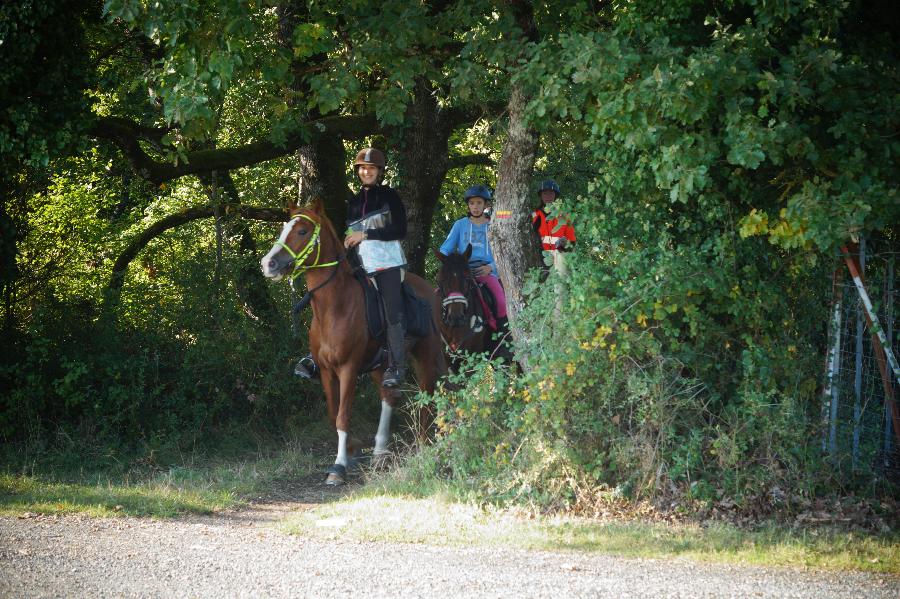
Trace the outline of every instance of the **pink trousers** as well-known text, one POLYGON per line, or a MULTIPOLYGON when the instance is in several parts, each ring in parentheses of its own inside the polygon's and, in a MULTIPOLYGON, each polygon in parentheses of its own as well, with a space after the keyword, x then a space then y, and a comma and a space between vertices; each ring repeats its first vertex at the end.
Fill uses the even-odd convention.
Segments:
POLYGON ((476 277, 477 282, 486 285, 496 300, 497 305, 496 309, 498 318, 503 318, 507 317, 505 292, 498 278, 492 274, 479 277, 476 277))

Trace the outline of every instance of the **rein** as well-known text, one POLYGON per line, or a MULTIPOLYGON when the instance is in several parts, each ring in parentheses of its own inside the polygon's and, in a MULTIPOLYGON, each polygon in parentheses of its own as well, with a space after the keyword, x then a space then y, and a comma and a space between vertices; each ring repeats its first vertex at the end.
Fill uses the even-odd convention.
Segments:
MULTIPOLYGON (((307 291, 301 299, 293 305, 292 309, 294 314, 301 312, 311 301, 315 292, 329 284, 333 279, 337 273, 338 269, 335 268, 326 280, 314 288, 307 291)), ((320 265, 325 266, 336 265, 344 259, 344 256, 339 256, 337 260, 328 264, 320 265)), ((293 288, 294 279, 292 276, 291 283, 291 287, 293 288)))

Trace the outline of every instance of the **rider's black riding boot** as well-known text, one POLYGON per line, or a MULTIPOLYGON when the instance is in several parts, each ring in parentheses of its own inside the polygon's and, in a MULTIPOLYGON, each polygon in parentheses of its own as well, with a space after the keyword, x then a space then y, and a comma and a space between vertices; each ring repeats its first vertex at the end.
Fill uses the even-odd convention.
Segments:
POLYGON ((389 356, 389 367, 385 370, 382 383, 382 386, 386 388, 393 388, 399 386, 403 381, 405 377, 406 360, 405 343, 405 324, 401 319, 401 322, 394 324, 388 324, 386 333, 389 356))
POLYGON ((308 355, 300 359, 296 365, 295 368, 294 374, 302 378, 310 380, 318 380, 320 377, 319 368, 313 359, 312 354, 308 354, 308 355))

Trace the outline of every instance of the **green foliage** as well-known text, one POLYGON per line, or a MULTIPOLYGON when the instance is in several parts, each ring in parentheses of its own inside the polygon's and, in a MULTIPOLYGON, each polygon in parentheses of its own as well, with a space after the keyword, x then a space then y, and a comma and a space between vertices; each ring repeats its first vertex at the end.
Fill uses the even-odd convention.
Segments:
MULTIPOLYGON (((212 221, 187 225, 151 243, 134 262, 119 297, 109 297, 108 281, 113 260, 136 234, 184 201, 193 201, 200 187, 191 181, 162 193, 111 176, 109 163, 97 152, 56 164, 57 173, 41 193, 29 197, 22 217, 31 224, 20 248, 20 293, 29 298, 11 315, 21 326, 16 337, 6 339, 0 380, 5 391, 0 398, 0 437, 12 441, 40 440, 59 428, 77 436, 90 435, 100 442, 133 444, 160 435, 197 439, 212 436, 238 421, 264 435, 306 421, 319 414, 312 390, 298 392, 296 381, 290 375, 292 358, 303 349, 277 314, 289 313, 287 288, 279 288, 278 312, 254 314, 253 288, 245 273, 259 269, 257 254, 245 252, 246 237, 241 234, 225 235, 222 264, 216 265, 215 232, 212 221), (136 219, 123 217, 133 204, 142 205, 147 216, 136 219)), ((271 230, 263 227, 260 238, 270 240, 271 230)))
POLYGON ((95 3, 89 0, 66 0, 53 2, 25 1, 5 3, 0 9, 0 97, 0 169, 10 169, 19 162, 33 166, 46 166, 50 159, 71 148, 78 140, 86 109, 82 89, 92 78, 87 62, 85 32, 97 19, 95 3))
POLYGON ((856 18, 869 18, 856 4, 789 2, 776 6, 736 2, 707 17, 688 2, 659 8, 638 3, 633 11, 616 11, 614 24, 600 30, 565 30, 538 43, 514 78, 530 91, 529 118, 545 135, 539 170, 563 182, 563 197, 552 208, 573 221, 579 239, 565 278, 532 279, 517 355, 531 366, 526 373, 497 382, 499 369, 474 363, 458 389, 437 396, 443 430, 437 457, 443 475, 496 501, 527 500, 543 505, 589 506, 604 489, 629 496, 681 497, 702 503, 727 498, 745 506, 813 494, 828 486, 831 472, 819 453, 819 382, 832 250, 859 234, 889 233, 899 220, 897 149, 890 132, 896 129, 897 61, 878 51, 878 44, 893 44, 886 29, 876 27, 870 39, 854 32, 856 18))
MULTIPOLYGON (((513 16, 493 3, 315 2, 298 15, 265 1, 106 0, 101 24, 93 2, 3 5, 0 40, 19 51, 3 57, 0 127, 4 201, 1 212, 4 333, 0 380, 0 437, 18 441, 61 429, 111 439, 151 439, 222 430, 236 422, 266 429, 309 418, 318 389, 300 387, 286 375, 301 346, 289 337, 287 289, 260 287, 257 260, 275 231, 232 219, 192 221, 153 240, 131 262, 120 289, 110 285, 112 264, 136 237, 163 218, 217 201, 281 207, 296 196, 296 166, 286 157, 227 173, 236 186, 213 195, 208 179, 149 184, 117 150, 98 144, 76 152, 92 116, 127 118, 143 131, 138 146, 154 159, 182 162, 191 150, 270 140, 284 142, 321 117, 374 115, 391 145, 408 141, 409 109, 422 90, 447 114, 485 115, 451 134, 450 154, 484 153, 499 163, 505 124, 490 107, 505 104, 512 81, 529 94, 528 122, 542 134, 535 178, 554 177, 564 188, 552 211, 572 219, 579 240, 564 279, 532 272, 519 357, 531 367, 523 374, 472 360, 466 374, 434 399, 441 416, 436 469, 478 496, 561 507, 590 505, 597 495, 683 497, 699 501, 811 493, 829 480, 817 451, 818 387, 832 251, 861 234, 896 238, 900 77, 889 3, 730 0, 726 2, 543 3, 532 6, 540 40, 524 45, 513 16)), ((465 210, 460 192, 472 183, 496 184, 494 170, 472 166, 450 172, 442 188, 432 230, 432 247, 465 210)))

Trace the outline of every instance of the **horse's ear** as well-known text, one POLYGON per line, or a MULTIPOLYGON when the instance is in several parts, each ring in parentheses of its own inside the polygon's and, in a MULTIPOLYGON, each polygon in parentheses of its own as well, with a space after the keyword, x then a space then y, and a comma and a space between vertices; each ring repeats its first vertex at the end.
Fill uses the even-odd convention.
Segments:
POLYGON ((311 210, 316 214, 322 216, 325 212, 324 206, 321 199, 317 197, 318 198, 314 198, 310 205, 311 210))
POLYGON ((463 255, 463 256, 467 262, 471 256, 472 252, 472 247, 471 243, 469 243, 463 255))
POLYGON ((441 253, 439 249, 434 249, 434 254, 437 259, 442 263, 446 260, 446 256, 441 253))

